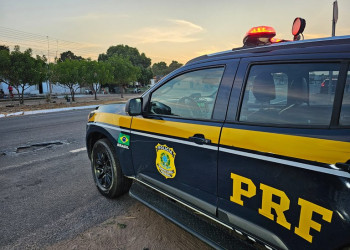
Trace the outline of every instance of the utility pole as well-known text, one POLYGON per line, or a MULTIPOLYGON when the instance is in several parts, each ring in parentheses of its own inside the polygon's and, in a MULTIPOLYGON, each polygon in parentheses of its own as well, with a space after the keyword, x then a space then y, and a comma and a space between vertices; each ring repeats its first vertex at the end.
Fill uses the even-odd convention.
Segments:
POLYGON ((49 75, 48 79, 49 87, 49 94, 50 98, 49 98, 51 101, 52 89, 52 88, 50 80, 50 67, 49 69, 50 65, 50 58, 49 43, 49 38, 47 35, 48 49, 48 71, 49 75))
POLYGON ((338 16, 338 5, 337 0, 335 0, 333 3, 333 11, 332 26, 332 36, 335 36, 336 22, 337 24, 338 16))
POLYGON ((58 57, 57 59, 58 47, 58 40, 56 40, 56 52, 55 63, 57 63, 58 57))
MULTIPOLYGON (((336 36, 335 35, 336 24, 338 19, 338 5, 337 0, 335 0, 333 3, 333 10, 332 27, 332 37, 336 36)), ((333 76, 333 71, 330 71, 329 74, 329 86, 332 86, 333 76)), ((328 88, 328 92, 332 91, 331 90, 331 88, 328 88)), ((329 96, 330 99, 331 97, 331 95, 327 95, 329 96)))

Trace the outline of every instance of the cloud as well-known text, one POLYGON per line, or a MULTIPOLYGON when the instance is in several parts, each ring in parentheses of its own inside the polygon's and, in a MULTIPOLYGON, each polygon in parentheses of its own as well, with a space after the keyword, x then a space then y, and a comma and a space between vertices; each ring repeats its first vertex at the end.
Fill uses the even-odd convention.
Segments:
POLYGON ((169 21, 179 25, 186 26, 199 31, 203 31, 204 30, 201 26, 197 25, 185 20, 176 20, 173 19, 169 20, 169 21))
POLYGON ((146 27, 139 30, 126 36, 135 40, 136 43, 158 43, 162 42, 181 43, 186 43, 193 42, 199 40, 199 38, 195 36, 203 32, 204 32, 204 28, 200 26, 185 20, 176 20, 170 19, 161 24, 156 27, 146 27))

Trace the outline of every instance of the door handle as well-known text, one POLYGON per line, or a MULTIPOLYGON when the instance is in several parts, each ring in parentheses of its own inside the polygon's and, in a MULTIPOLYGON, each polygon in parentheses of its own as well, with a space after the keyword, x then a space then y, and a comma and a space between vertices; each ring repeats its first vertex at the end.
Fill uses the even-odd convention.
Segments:
POLYGON ((350 160, 345 163, 336 163, 335 166, 339 168, 343 171, 349 172, 350 174, 350 160))
POLYGON ((194 142, 194 143, 202 145, 203 144, 210 144, 211 142, 211 140, 210 139, 206 139, 204 135, 202 134, 195 134, 194 136, 190 137, 189 136, 189 141, 194 142))

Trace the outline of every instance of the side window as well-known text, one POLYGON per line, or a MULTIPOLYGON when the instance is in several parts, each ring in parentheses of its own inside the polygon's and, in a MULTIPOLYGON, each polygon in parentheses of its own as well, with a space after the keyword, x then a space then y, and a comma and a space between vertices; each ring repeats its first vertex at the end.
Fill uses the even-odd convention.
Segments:
POLYGON ((178 76, 167 82, 152 93, 150 105, 150 114, 167 115, 186 118, 203 119, 209 119, 211 118, 217 93, 224 70, 224 66, 219 68, 213 68, 194 71, 178 76))
POLYGON ((331 119, 335 90, 337 84, 340 65, 336 63, 299 63, 297 64, 288 64, 256 65, 251 67, 245 89, 242 106, 240 112, 239 121, 246 122, 265 124, 317 125, 329 125, 331 119))
POLYGON ((350 70, 347 75, 346 85, 345 86, 343 98, 341 111, 339 124, 341 125, 345 125, 349 126, 350 124, 350 70))

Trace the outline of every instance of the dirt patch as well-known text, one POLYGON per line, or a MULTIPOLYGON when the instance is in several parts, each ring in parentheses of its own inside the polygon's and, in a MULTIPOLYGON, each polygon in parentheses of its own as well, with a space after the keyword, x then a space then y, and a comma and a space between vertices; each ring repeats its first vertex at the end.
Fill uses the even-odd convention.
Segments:
POLYGON ((140 95, 125 94, 123 99, 120 96, 120 94, 109 94, 107 95, 102 95, 98 96, 98 100, 94 100, 94 97, 89 95, 81 97, 76 97, 75 102, 68 102, 63 98, 52 98, 51 102, 47 102, 46 99, 29 100, 25 100, 24 104, 20 105, 17 101, 4 101, 0 102, 0 113, 5 115, 11 113, 48 109, 62 108, 83 106, 92 105, 97 105, 113 103, 122 103, 127 101, 129 99, 140 95))
POLYGON ((47 249, 52 250, 69 249, 67 250, 80 249, 138 249, 142 250, 151 249, 200 249, 202 250, 211 249, 210 247, 198 239, 140 203, 138 202, 123 214, 110 219, 99 225, 90 229, 74 238, 48 247, 47 249))

